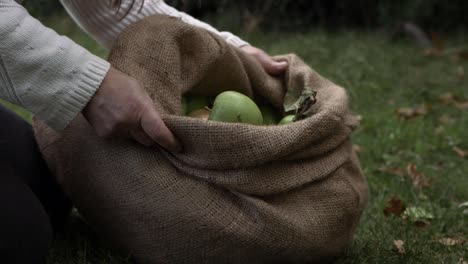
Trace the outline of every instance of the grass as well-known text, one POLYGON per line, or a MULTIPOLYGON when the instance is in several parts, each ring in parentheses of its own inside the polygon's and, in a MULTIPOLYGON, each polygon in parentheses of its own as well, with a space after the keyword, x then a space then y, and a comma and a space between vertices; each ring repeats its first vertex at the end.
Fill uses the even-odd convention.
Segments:
MULTIPOLYGON (((449 92, 460 98, 468 99, 468 74, 464 80, 456 76, 458 71, 468 71, 468 61, 454 59, 449 56, 435 57, 424 57, 420 49, 412 43, 404 41, 391 42, 384 34, 352 32, 329 33, 316 30, 307 33, 295 34, 257 34, 253 36, 244 36, 247 40, 273 54, 295 52, 324 76, 345 87, 349 91, 353 110, 363 116, 361 126, 353 136, 354 143, 361 147, 361 162, 370 186, 370 201, 357 231, 353 245, 338 262, 343 263, 462 263, 461 258, 468 262, 468 244, 448 246, 437 243, 438 239, 444 237, 468 239, 468 217, 458 205, 468 200, 468 160, 457 155, 451 148, 456 147, 468 150, 468 110, 462 110, 450 105, 442 104, 438 99, 441 94, 449 92), (392 196, 397 196, 408 206, 421 207, 435 216, 426 227, 420 227, 395 216, 385 217, 383 211, 392 196), (387 172, 382 172, 381 168, 404 168, 411 162, 433 183, 430 187, 417 191, 407 175, 400 176, 387 172), (426 103, 430 108, 427 114, 410 120, 401 119, 395 112, 399 107, 413 107, 426 103), (393 240, 404 240, 405 254, 399 255, 394 249, 393 240), (453 122, 449 124, 441 123, 439 119, 444 115, 449 115, 453 122)), ((67 233, 57 240, 51 252, 50 263, 129 263, 128 258, 110 249, 75 215, 67 233)), ((69 20, 52 20, 47 23, 97 54, 104 57, 108 53, 74 27, 69 20)), ((460 47, 468 41, 468 36, 458 35, 445 38, 446 46, 460 47)), ((27 117, 26 111, 15 109, 27 117)))

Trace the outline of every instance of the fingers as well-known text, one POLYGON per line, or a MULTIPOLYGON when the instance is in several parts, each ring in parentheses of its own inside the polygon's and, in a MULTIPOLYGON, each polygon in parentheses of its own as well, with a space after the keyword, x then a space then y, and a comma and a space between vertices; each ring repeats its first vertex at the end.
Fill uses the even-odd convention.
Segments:
POLYGON ((241 48, 243 50, 248 54, 252 55, 263 67, 267 73, 274 76, 283 74, 287 69, 289 64, 285 61, 281 61, 281 62, 273 60, 267 53, 260 49, 250 46, 245 46, 241 48))
POLYGON ((286 61, 281 61, 281 62, 273 60, 268 54, 260 50, 259 51, 254 54, 254 55, 266 71, 268 73, 271 75, 279 75, 283 73, 287 70, 288 64, 286 61))
MULTIPOLYGON (((171 151, 177 152, 181 152, 182 148, 180 144, 172 133, 167 127, 159 115, 153 107, 148 107, 143 113, 140 121, 141 127, 146 135, 155 142, 164 148, 171 151)), ((143 140, 140 136, 137 140, 141 143, 139 140, 143 140)))
POLYGON ((280 61, 282 62, 275 61, 269 57, 267 58, 269 59, 264 59, 261 63, 268 74, 276 76, 276 75, 280 75, 284 73, 287 69, 288 67, 288 63, 285 61, 280 61))
POLYGON ((139 127, 138 127, 130 132, 130 136, 136 141, 144 146, 149 147, 150 147, 156 144, 156 142, 144 132, 140 125, 139 127))

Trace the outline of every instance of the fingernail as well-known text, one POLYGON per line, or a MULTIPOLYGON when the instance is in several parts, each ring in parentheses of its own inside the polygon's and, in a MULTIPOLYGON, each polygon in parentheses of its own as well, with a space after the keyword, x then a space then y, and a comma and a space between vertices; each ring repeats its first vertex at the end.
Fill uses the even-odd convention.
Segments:
POLYGON ((280 62, 277 63, 278 67, 284 67, 288 66, 288 62, 284 61, 280 62))

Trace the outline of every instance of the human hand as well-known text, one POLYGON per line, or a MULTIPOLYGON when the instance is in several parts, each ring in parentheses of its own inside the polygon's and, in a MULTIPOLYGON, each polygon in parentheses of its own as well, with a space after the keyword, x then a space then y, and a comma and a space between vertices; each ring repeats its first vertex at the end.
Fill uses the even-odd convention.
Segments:
POLYGON ((100 137, 108 138, 112 137, 131 138, 145 146, 152 146, 158 144, 166 149, 174 151, 181 151, 181 146, 170 130, 166 127, 159 114, 156 110, 150 97, 142 87, 138 81, 115 69, 111 68, 94 96, 82 112, 85 117, 100 137))
POLYGON ((248 54, 252 55, 253 57, 257 59, 266 71, 268 73, 271 75, 279 75, 283 73, 287 70, 288 66, 288 62, 284 61, 279 62, 272 59, 267 53, 262 50, 252 46, 245 46, 241 47, 241 51, 242 50, 248 54))

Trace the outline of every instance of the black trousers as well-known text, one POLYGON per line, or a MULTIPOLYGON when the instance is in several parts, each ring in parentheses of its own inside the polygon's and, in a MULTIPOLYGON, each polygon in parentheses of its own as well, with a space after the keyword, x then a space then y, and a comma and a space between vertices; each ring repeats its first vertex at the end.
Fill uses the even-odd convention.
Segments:
POLYGON ((61 230, 65 224, 71 209, 71 204, 49 173, 45 163, 40 154, 30 125, 12 112, 0 105, 0 262, 11 264, 25 264, 46 263, 46 258, 53 238, 53 234, 61 230))

